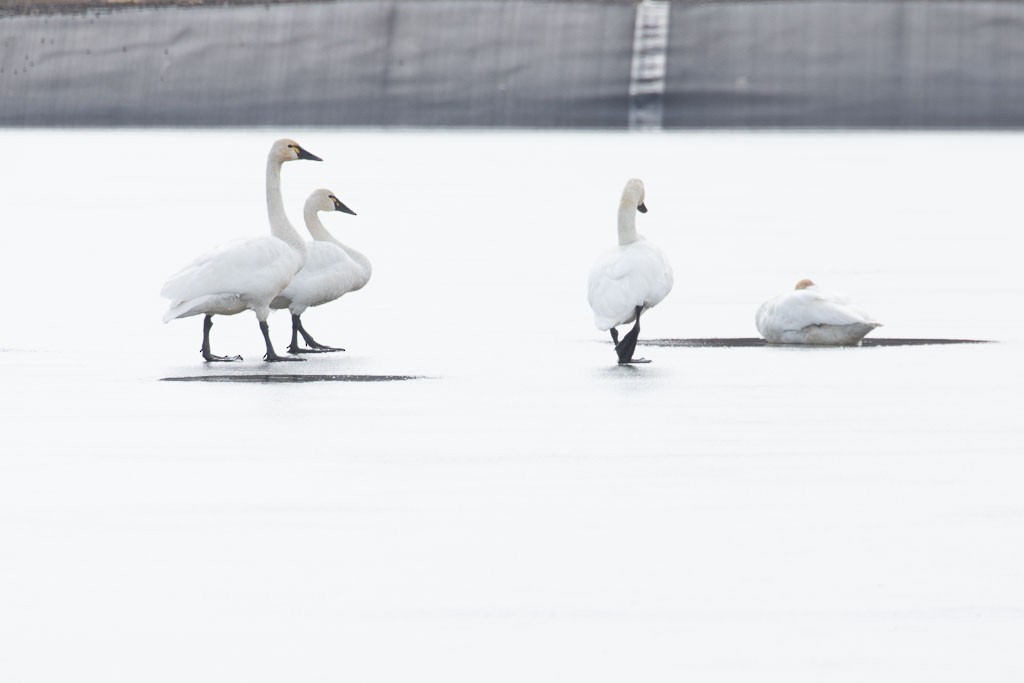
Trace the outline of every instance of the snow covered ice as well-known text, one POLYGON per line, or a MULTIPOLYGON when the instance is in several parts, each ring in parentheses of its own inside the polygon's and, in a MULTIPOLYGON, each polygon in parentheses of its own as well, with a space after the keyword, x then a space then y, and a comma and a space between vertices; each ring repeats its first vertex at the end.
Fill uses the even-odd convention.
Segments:
MULTIPOLYGON (((6 299, 0 317, 0 677, 5 681, 680 681, 1019 681, 1024 674, 1024 565, 1022 297, 1019 189, 1020 134, 424 132, 297 130, 228 131, 0 131, 6 149, 0 279, 6 299), (286 166, 282 183, 292 223, 301 226, 301 203, 314 187, 331 187, 359 216, 323 217, 330 231, 374 261, 368 287, 303 316, 316 336, 349 350, 282 367, 261 363, 262 341, 252 313, 214 320, 213 352, 244 355, 243 364, 206 366, 200 360, 201 318, 162 324, 161 282, 200 252, 232 238, 268 234, 262 173, 267 144, 286 134, 326 161, 286 166), (674 291, 642 319, 641 347, 651 366, 618 368, 608 336, 594 329, 585 296, 588 266, 615 238, 616 208, 624 180, 643 178, 648 211, 637 227, 664 250, 676 270, 674 291), (854 297, 886 324, 872 336, 988 339, 995 344, 821 349, 643 346, 657 338, 752 337, 759 302, 805 277, 854 297), (227 374, 414 375, 407 381, 286 383, 160 382, 162 378, 227 374)), ((275 346, 288 343, 288 315, 270 317, 275 346)))

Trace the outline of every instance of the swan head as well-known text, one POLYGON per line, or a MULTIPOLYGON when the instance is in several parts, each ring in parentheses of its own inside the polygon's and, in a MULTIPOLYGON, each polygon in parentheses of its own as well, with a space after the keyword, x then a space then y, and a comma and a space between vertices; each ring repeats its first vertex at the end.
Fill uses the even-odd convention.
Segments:
POLYGON ((796 284, 795 289, 797 291, 805 289, 816 286, 812 280, 808 279, 802 279, 796 284))
POLYGON ((270 159, 279 163, 303 159, 317 161, 322 161, 322 159, 314 155, 306 150, 293 140, 285 138, 276 141, 272 146, 269 155, 270 159))
POLYGON ((645 197, 645 190, 643 182, 639 179, 633 178, 628 181, 623 191, 620 206, 631 206, 636 208, 636 210, 642 213, 647 213, 647 208, 644 203, 645 197))
POLYGON ((334 211, 338 211, 352 215, 356 215, 356 213, 339 200, 335 194, 330 189, 319 189, 310 194, 306 202, 306 209, 319 212, 334 211))

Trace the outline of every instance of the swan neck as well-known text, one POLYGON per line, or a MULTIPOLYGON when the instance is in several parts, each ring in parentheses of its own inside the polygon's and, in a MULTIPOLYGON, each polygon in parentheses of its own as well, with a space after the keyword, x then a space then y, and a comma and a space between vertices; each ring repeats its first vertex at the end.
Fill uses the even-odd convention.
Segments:
POLYGON ((372 267, 368 258, 360 252, 344 244, 335 238, 326 228, 319 219, 319 210, 306 205, 304 212, 304 218, 308 231, 315 241, 329 242, 339 247, 358 265, 363 272, 365 278, 368 279, 372 271, 372 267))
POLYGON ((304 221, 308 231, 314 240, 332 242, 336 242, 333 237, 319 219, 319 209, 307 205, 304 209, 304 221))
POLYGON ((290 245, 301 253, 305 254, 305 244, 300 235, 290 223, 285 211, 281 189, 281 170, 282 162, 273 158, 268 158, 266 176, 266 195, 269 220, 272 234, 290 245))
POLYGON ((624 200, 620 205, 618 213, 618 233, 620 245, 627 245, 637 241, 636 220, 637 207, 631 205, 624 200))

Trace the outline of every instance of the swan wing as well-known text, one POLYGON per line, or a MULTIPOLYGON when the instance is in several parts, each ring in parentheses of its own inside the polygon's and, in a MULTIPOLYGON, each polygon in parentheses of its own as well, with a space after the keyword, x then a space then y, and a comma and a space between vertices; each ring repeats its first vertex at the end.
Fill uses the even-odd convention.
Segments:
POLYGON ((876 320, 849 298, 816 288, 794 292, 797 296, 798 304, 797 311, 802 311, 801 315, 814 320, 810 324, 846 325, 855 323, 872 324, 877 324, 876 320))
POLYGON ((282 240, 274 237, 262 237, 227 243, 205 254, 170 278, 161 289, 161 296, 177 301, 183 301, 214 294, 230 293, 249 298, 261 299, 274 296, 285 287, 301 266, 302 258, 295 250, 282 240))
POLYGON ((362 286, 362 271, 358 264, 353 261, 343 249, 331 243, 314 241, 307 244, 308 250, 305 265, 278 298, 310 306, 315 306, 332 301, 362 286))

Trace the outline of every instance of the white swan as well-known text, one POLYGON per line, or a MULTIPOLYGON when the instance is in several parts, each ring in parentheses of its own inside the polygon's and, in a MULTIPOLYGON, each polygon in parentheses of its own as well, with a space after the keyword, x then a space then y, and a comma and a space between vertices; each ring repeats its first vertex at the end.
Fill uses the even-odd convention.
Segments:
POLYGON ((630 179, 623 190, 618 211, 618 227, 619 245, 603 254, 591 268, 588 285, 588 301, 594 313, 595 324, 599 330, 610 330, 620 364, 650 362, 645 359, 634 359, 633 356, 640 328, 639 321, 642 312, 655 306, 666 297, 673 287, 673 272, 663 252, 636 232, 636 212, 646 213, 644 185, 639 179, 630 179), (620 343, 615 325, 631 323, 635 320, 635 324, 620 343))
POLYGON ((266 199, 272 235, 229 243, 211 251, 177 273, 163 287, 160 295, 173 301, 163 317, 164 322, 200 314, 204 315, 202 354, 207 362, 241 360, 241 356, 214 356, 210 350, 209 334, 213 315, 234 315, 250 308, 256 314, 265 343, 267 361, 303 360, 276 355, 270 340, 267 320, 270 310, 270 303, 289 283, 303 265, 306 253, 305 242, 289 222, 284 210, 280 187, 281 165, 288 161, 303 159, 322 161, 291 140, 282 138, 273 144, 267 158, 266 175, 266 199))
POLYGON ((318 216, 320 211, 337 211, 357 215, 343 203, 328 189, 318 189, 309 196, 304 206, 304 217, 306 226, 315 241, 307 243, 307 258, 304 266, 282 293, 271 302, 271 309, 289 308, 292 319, 292 334, 289 352, 294 354, 299 353, 341 351, 345 349, 326 346, 316 342, 303 326, 300 317, 308 307, 314 307, 333 301, 350 292, 357 291, 366 285, 372 273, 370 261, 361 253, 344 245, 335 239, 322 224, 318 216), (301 349, 297 340, 300 333, 310 349, 301 349))
POLYGON ((778 296, 762 304, 756 313, 756 325, 759 332, 768 343, 832 345, 857 345, 863 337, 881 324, 847 298, 822 291, 810 279, 804 279, 797 283, 795 290, 778 296))

